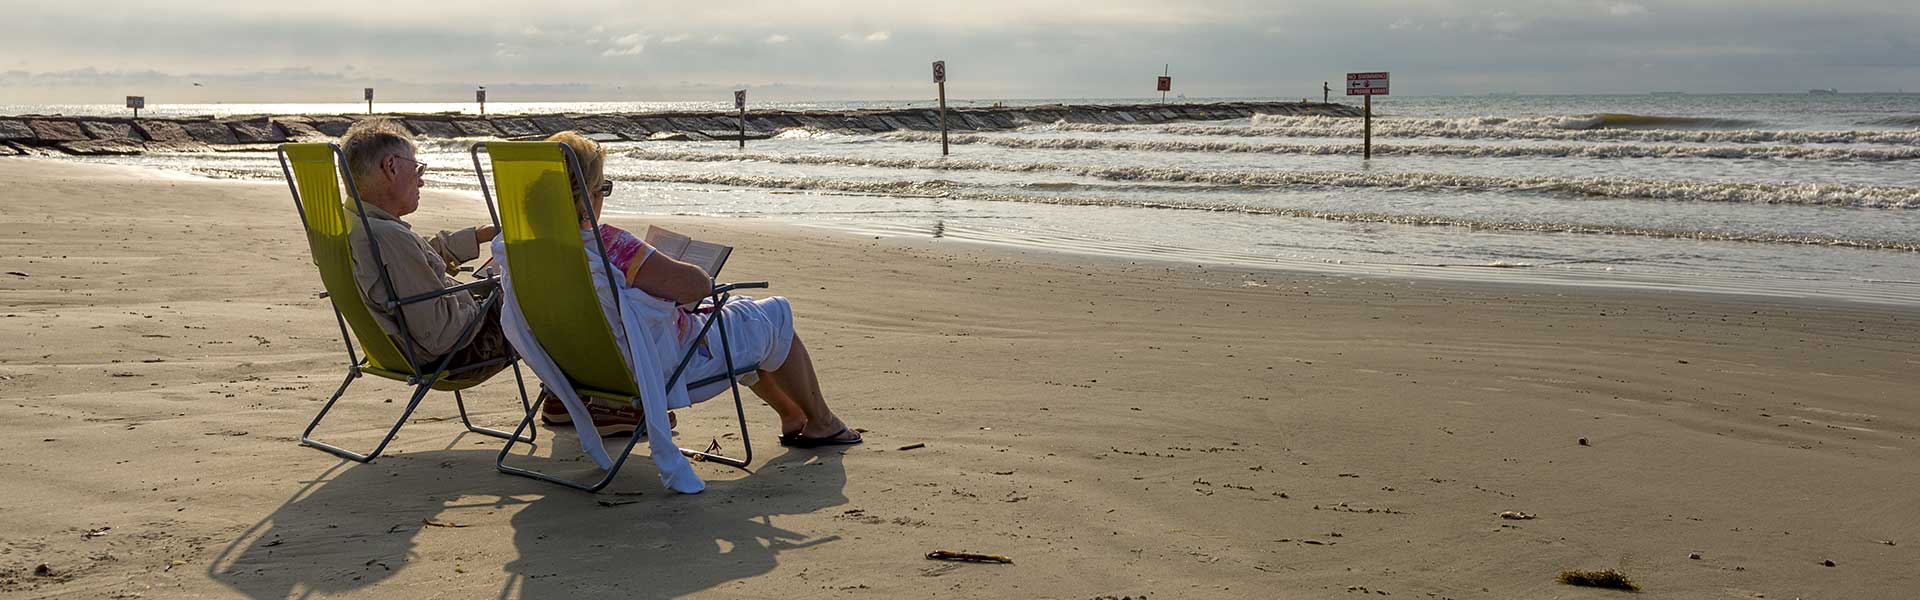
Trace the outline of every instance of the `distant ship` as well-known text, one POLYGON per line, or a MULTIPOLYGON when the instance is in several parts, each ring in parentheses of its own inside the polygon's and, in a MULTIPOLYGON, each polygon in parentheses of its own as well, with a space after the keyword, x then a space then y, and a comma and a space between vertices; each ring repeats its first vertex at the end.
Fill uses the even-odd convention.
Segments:
POLYGON ((1812 89, 1807 92, 1811 95, 1836 95, 1840 94, 1836 88, 1827 88, 1825 89, 1812 89))

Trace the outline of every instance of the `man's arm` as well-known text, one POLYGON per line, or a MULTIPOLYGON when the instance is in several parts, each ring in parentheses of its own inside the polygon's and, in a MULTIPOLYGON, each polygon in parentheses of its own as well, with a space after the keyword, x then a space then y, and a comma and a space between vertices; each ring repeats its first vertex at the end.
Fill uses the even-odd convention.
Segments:
MULTIPOLYGON (((479 305, 469 294, 461 293, 436 297, 400 307, 409 333, 424 352, 437 356, 456 350, 462 329, 481 312, 479 305)), ((383 232, 379 241, 396 297, 402 298, 439 291, 449 286, 443 278, 445 254, 430 254, 420 238, 409 232, 397 229, 383 232)), ((376 305, 384 305, 386 298, 369 298, 376 305)), ((430 249, 437 253, 438 245, 430 249)))
POLYGON ((490 224, 451 232, 443 231, 427 240, 435 252, 451 267, 473 260, 479 256, 480 243, 491 241, 498 231, 490 224))

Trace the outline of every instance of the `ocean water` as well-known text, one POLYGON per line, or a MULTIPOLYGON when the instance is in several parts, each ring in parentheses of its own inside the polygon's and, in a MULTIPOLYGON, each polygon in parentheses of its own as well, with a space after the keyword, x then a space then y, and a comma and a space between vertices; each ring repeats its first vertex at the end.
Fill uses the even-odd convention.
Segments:
MULTIPOLYGON (((1360 158, 1360 120, 1262 115, 1233 121, 1123 126, 1037 122, 1014 131, 954 134, 951 157, 941 157, 938 133, 904 132, 866 135, 800 130, 738 148, 731 142, 614 143, 608 172, 618 185, 609 210, 634 215, 687 215, 774 220, 869 235, 926 236, 1148 260, 1309 270, 1353 275, 1438 278, 1754 294, 1920 305, 1920 95, 1596 96, 1377 98, 1374 159, 1360 158)), ((214 177, 280 178, 272 155, 220 153, 86 159, 184 170, 214 177)), ((439 140, 422 147, 434 187, 475 189, 467 141, 439 140)), ((532 105, 501 109, 521 112, 725 108, 718 105, 532 105)), ((313 109, 251 105, 244 112, 351 112, 354 105, 325 105, 313 109)), ((829 109, 898 106, 903 103, 817 103, 787 108, 829 109)), ((461 105, 427 105, 410 110, 458 110, 461 105)))

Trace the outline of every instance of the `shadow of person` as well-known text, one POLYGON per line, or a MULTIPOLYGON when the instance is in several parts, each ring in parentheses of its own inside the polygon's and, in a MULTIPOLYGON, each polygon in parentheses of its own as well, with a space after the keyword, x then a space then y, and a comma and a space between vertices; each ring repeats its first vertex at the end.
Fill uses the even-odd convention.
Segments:
MULTIPOLYGON (((492 450, 444 450, 389 454, 368 465, 341 461, 307 482, 272 513, 251 526, 214 557, 207 575, 254 599, 277 599, 335 594, 370 587, 390 577, 417 559, 415 539, 428 522, 449 509, 518 503, 513 500, 487 501, 485 494, 507 499, 520 494, 541 493, 534 485, 491 476, 492 450)), ((449 447, 471 442, 476 436, 460 435, 449 447)))
POLYGON ((517 589, 521 598, 620 597, 674 598, 774 570, 779 552, 837 541, 839 536, 812 537, 776 526, 774 516, 811 513, 846 503, 844 457, 837 451, 790 451, 765 463, 754 474, 730 480, 710 480, 706 493, 689 496, 650 489, 641 496, 587 497, 583 494, 551 494, 530 503, 512 518, 518 558, 504 567, 513 576, 501 592, 504 599, 517 589))
MULTIPOLYGON (((662 489, 646 461, 624 470, 615 487, 645 490, 638 495, 590 495, 523 478, 500 475, 491 468, 497 452, 478 448, 393 454, 371 464, 338 463, 307 482, 281 506, 242 533, 214 558, 207 575, 250 597, 263 600, 332 595, 372 588, 419 560, 417 539, 430 521, 461 527, 450 511, 499 509, 519 511, 510 519, 518 558, 502 566, 509 576, 499 595, 532 598, 577 597, 643 589, 648 597, 677 597, 773 570, 781 550, 832 542, 836 537, 815 539, 774 526, 774 516, 812 512, 845 503, 845 473, 839 452, 787 453, 734 480, 710 480, 707 492, 689 497, 662 489)), ((450 448, 473 438, 463 434, 450 448)))

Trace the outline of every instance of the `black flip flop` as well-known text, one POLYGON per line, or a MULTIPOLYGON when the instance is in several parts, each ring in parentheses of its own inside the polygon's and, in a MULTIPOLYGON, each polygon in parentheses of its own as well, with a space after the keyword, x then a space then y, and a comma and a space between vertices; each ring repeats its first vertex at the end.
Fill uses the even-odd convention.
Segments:
POLYGON ((797 433, 781 436, 779 442, 782 446, 798 448, 814 448, 826 446, 845 445, 853 445, 863 443, 863 438, 858 437, 848 440, 840 437, 849 434, 851 429, 843 427, 840 431, 828 436, 820 437, 812 437, 797 433))

